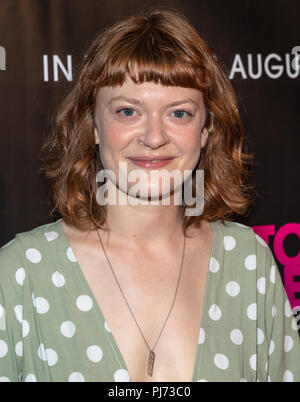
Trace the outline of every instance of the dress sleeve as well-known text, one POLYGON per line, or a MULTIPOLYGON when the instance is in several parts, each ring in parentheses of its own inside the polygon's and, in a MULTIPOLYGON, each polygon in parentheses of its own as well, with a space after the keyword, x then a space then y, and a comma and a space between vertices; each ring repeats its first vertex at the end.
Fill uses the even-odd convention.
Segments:
MULTIPOLYGON (((268 382, 300 382, 300 339, 296 321, 276 263, 271 250, 269 247, 264 247, 265 288, 265 308, 265 329, 267 345, 267 362, 266 367, 268 382)), ((257 284, 262 283, 260 278, 257 284)))
POLYGON ((18 256, 18 247, 16 238, 12 243, 0 249, 0 382, 17 382, 21 381, 22 375, 22 356, 23 352, 22 331, 22 295, 21 286, 24 269, 21 265, 18 256))

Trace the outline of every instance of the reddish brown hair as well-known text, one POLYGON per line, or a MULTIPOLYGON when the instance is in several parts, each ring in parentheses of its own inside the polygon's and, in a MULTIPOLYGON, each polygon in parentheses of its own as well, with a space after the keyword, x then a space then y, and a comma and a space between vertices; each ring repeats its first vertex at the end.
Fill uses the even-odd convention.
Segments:
POLYGON ((205 178, 204 189, 205 205, 203 215, 189 217, 182 214, 184 221, 183 228, 186 234, 186 228, 194 222, 197 226, 203 218, 211 221, 229 219, 235 214, 244 215, 250 203, 250 187, 247 182, 252 155, 244 152, 244 132, 234 91, 220 64, 208 46, 184 15, 171 8, 154 8, 150 10, 124 19, 101 31, 90 46, 84 59, 75 85, 69 94, 60 105, 52 132, 43 148, 44 171, 50 182, 51 193, 54 204, 52 213, 58 212, 65 222, 83 230, 92 224, 100 227, 104 225, 106 217, 105 206, 100 206, 96 200, 97 185, 96 174, 102 167, 97 145, 95 145, 93 112, 98 89, 104 86, 122 85, 128 75, 136 83, 151 82, 197 89, 202 91, 207 113, 206 127, 210 131, 206 145, 202 150, 200 161, 196 169, 203 169, 205 178))

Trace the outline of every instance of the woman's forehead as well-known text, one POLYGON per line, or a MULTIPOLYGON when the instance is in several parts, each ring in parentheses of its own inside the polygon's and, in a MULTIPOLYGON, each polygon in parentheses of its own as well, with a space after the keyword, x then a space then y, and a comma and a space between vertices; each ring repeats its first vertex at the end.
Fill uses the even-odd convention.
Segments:
POLYGON ((153 82, 146 82, 139 84, 132 81, 130 77, 127 77, 122 86, 109 86, 101 87, 98 92, 97 97, 104 101, 115 101, 125 98, 138 97, 141 103, 146 102, 149 100, 163 100, 166 98, 171 98, 175 100, 186 99, 190 99, 196 102, 202 101, 202 93, 200 90, 193 88, 188 88, 177 86, 168 86, 153 82))

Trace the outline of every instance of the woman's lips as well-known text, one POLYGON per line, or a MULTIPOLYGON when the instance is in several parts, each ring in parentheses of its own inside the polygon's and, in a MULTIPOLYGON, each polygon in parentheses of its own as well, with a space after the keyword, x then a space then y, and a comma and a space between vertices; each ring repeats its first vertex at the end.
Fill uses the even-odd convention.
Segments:
POLYGON ((168 165, 173 159, 175 158, 171 157, 167 159, 159 159, 159 158, 151 160, 145 160, 138 158, 140 159, 129 158, 131 162, 140 167, 147 169, 155 169, 163 167, 168 165))

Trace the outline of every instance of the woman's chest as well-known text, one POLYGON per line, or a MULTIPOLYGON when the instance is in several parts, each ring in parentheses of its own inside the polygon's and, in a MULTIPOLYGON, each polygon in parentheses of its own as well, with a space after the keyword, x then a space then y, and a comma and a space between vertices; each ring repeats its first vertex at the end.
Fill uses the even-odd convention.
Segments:
POLYGON ((98 250, 87 253, 81 242, 71 241, 71 245, 90 293, 97 304, 96 308, 104 319, 112 335, 112 346, 117 352, 130 374, 131 381, 192 381, 195 366, 209 263, 212 244, 212 233, 208 231, 201 241, 196 237, 186 241, 185 253, 180 249, 168 250, 157 250, 137 256, 136 252, 130 253, 128 249, 110 251, 109 256, 110 261, 98 250), (152 376, 147 375, 150 349, 155 353, 152 376))
POLYGON ((190 255, 186 260, 185 270, 180 273, 177 266, 175 274, 164 277, 163 272, 158 275, 131 275, 119 274, 118 279, 110 269, 103 269, 99 274, 99 267, 94 269, 82 261, 82 271, 108 326, 133 381, 192 381, 195 365, 201 321, 209 259, 209 254, 200 259, 190 255), (149 365, 149 359, 150 349, 154 352, 153 372, 151 377, 147 372, 149 365))

